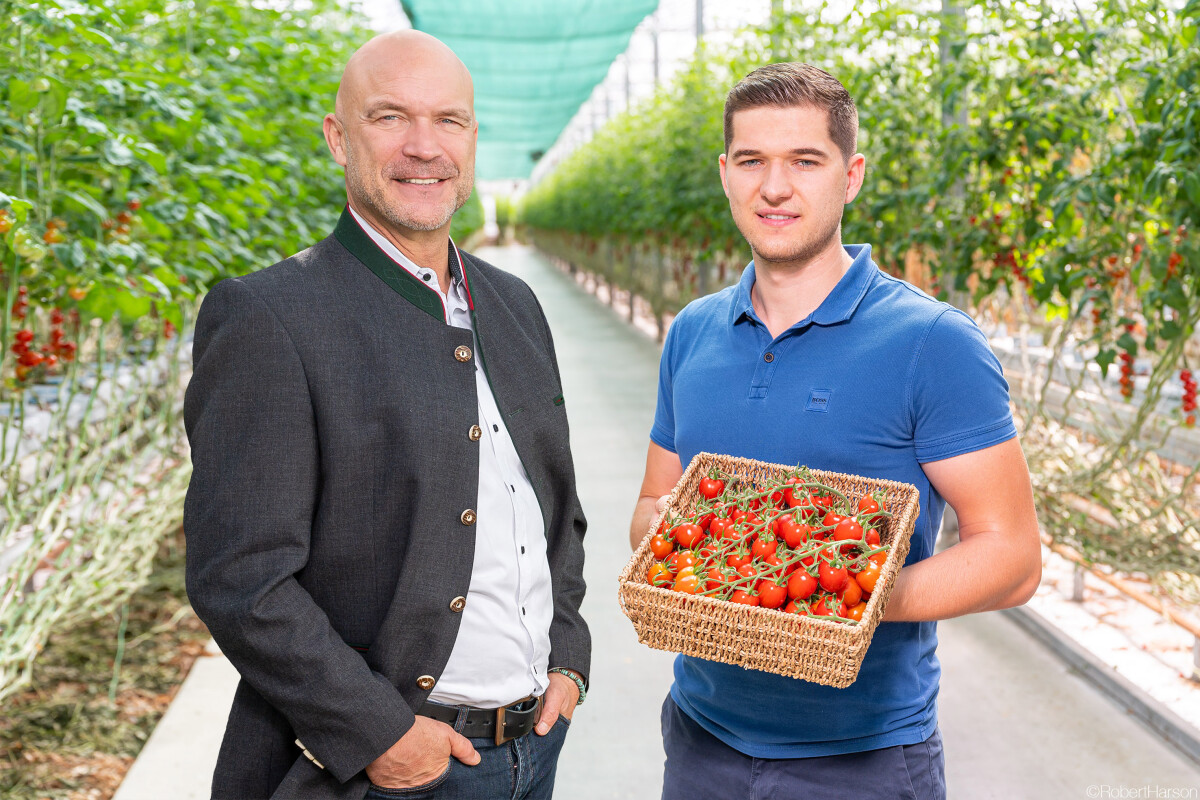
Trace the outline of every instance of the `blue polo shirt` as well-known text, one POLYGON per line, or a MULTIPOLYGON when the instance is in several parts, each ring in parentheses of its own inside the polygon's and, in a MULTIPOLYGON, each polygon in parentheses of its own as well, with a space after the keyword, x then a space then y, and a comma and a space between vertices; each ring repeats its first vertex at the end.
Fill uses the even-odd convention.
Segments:
MULTIPOLYGON (((773 338, 752 308, 750 291, 756 276, 751 262, 738 284, 690 303, 671 324, 662 353, 657 411, 650 439, 678 455, 684 467, 701 451, 907 482, 920 489, 920 511, 906 564, 931 556, 946 503, 932 488, 920 465, 1003 443, 1016 435, 1003 371, 981 331, 967 315, 880 271, 871 259, 870 245, 847 245, 853 265, 812 315, 773 338)), ((745 754, 762 758, 793 758, 839 754, 920 742, 934 732, 940 667, 936 654, 936 623, 883 623, 877 628, 855 684, 841 689, 686 656, 676 659, 671 695, 682 710, 722 741, 745 754)))

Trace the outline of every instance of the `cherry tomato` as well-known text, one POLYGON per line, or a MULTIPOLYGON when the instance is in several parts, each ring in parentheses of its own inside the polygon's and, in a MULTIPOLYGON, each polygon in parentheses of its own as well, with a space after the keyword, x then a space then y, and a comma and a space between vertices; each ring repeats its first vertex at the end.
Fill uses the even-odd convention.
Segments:
POLYGON ((788 546, 794 548, 799 548, 808 540, 811 530, 809 526, 798 522, 793 518, 789 516, 781 517, 782 522, 779 527, 779 534, 788 546))
POLYGON ((708 477, 705 477, 700 480, 698 489, 700 494, 707 499, 711 500, 720 495, 724 488, 724 482, 720 480, 708 477))
POLYGON ((673 581, 673 577, 667 567, 660 562, 656 562, 650 565, 647 574, 647 583, 656 586, 669 586, 673 581))
POLYGON ((745 591, 741 589, 736 589, 730 598, 731 602, 752 606, 758 606, 761 602, 758 596, 745 591))
POLYGON ((673 587, 675 591, 691 594, 695 594, 699 587, 699 579, 690 568, 682 570, 675 580, 673 587))
POLYGON ((789 597, 795 600, 804 600, 811 596, 817 587, 818 583, 816 578, 804 571, 796 571, 789 579, 787 588, 789 597))
POLYGON ((777 541, 768 535, 758 538, 754 543, 751 549, 751 554, 754 559, 764 559, 769 555, 774 555, 777 548, 777 541))
POLYGON ((851 518, 842 518, 837 524, 834 530, 834 540, 840 541, 853 540, 859 540, 863 538, 863 528, 857 521, 851 518))
POLYGON ((709 523, 708 528, 710 535, 717 538, 724 538, 731 524, 729 520, 721 517, 716 517, 709 523))
POLYGON ((748 578, 756 577, 759 575, 759 571, 755 568, 753 564, 747 563, 737 568, 737 572, 740 576, 748 578))
POLYGON ((679 550, 669 556, 667 560, 668 567, 675 566, 674 571, 677 573, 688 567, 693 567, 698 563, 698 559, 694 552, 687 550, 679 550), (671 561, 674 561, 674 565, 672 565, 671 561))
POLYGON ((886 511, 884 505, 872 497, 868 496, 860 499, 857 506, 858 513, 870 516, 869 519, 873 524, 879 524, 883 518, 882 512, 886 511))
POLYGON ((672 530, 671 535, 674 539, 681 547, 690 549, 705 536, 700 526, 692 523, 686 523, 678 526, 672 530))
POLYGON ((855 580, 848 580, 843 588, 838 594, 844 604, 848 607, 852 607, 858 604, 861 600, 863 592, 859 583, 855 580))
POLYGON ((881 574, 881 566, 877 563, 873 561, 868 561, 867 566, 855 575, 855 581, 859 586, 863 592, 870 593, 875 591, 876 584, 881 574))
POLYGON ((652 538, 650 544, 651 551, 656 559, 661 560, 667 557, 674 549, 674 545, 666 538, 660 534, 655 534, 652 538))
POLYGON ((811 615, 818 616, 829 616, 831 612, 830 610, 826 605, 824 598, 820 598, 809 606, 811 615))
POLYGON ((845 586, 849 579, 848 570, 844 567, 834 567, 827 561, 822 559, 818 567, 819 581, 821 587, 830 592, 838 592, 845 586))
POLYGON ((859 603, 849 608, 847 612, 844 616, 857 621, 861 621, 867 605, 867 602, 859 602, 859 603))
POLYGON ((767 579, 760 582, 757 587, 757 592, 762 606, 768 608, 778 608, 782 606, 787 599, 787 591, 785 587, 776 583, 772 580, 767 579))
POLYGON ((728 566, 736 570, 745 565, 749 565, 752 559, 750 553, 744 548, 737 548, 727 556, 726 563, 728 566))

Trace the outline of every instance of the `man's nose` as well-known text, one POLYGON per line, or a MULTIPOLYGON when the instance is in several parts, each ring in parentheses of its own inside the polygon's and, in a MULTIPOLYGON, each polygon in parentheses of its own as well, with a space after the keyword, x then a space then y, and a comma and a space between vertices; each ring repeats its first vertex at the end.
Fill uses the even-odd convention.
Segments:
POLYGON ((424 161, 432 160, 442 155, 443 151, 439 143, 432 120, 417 119, 409 128, 403 142, 402 151, 405 156, 424 161))
POLYGON ((760 189, 763 199, 774 205, 782 202, 790 197, 792 193, 792 186, 786 175, 786 168, 779 164, 768 164, 760 189))

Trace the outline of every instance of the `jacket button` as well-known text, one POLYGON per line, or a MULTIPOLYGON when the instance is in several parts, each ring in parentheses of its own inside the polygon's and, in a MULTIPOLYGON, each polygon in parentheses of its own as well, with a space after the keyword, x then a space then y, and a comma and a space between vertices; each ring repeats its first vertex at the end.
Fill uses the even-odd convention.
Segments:
POLYGON ((422 675, 417 680, 417 684, 420 689, 428 691, 434 687, 436 681, 431 675, 422 675))
POLYGON ((460 345, 455 349, 454 354, 455 358, 460 362, 468 362, 472 357, 472 351, 470 347, 460 345))
POLYGON ((462 524, 469 526, 475 523, 477 518, 475 510, 470 509, 465 509, 460 516, 460 520, 462 524))
POLYGON ((454 612, 460 612, 465 608, 466 600, 463 596, 458 596, 452 600, 449 607, 454 612))
POLYGON ((482 428, 478 425, 473 425, 469 430, 468 436, 471 441, 478 441, 482 436, 482 428))

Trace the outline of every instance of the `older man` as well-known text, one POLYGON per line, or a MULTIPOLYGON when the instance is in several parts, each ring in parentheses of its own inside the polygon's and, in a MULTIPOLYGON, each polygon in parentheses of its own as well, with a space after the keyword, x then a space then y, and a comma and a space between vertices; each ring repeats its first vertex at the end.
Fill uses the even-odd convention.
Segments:
POLYGON ((448 236, 451 217, 471 193, 477 134, 470 74, 450 49, 426 34, 407 30, 374 38, 351 57, 324 130, 333 158, 345 168, 348 205, 332 236, 270 268, 214 286, 199 312, 185 413, 195 469, 185 506, 189 596, 241 677, 213 782, 217 798, 549 798, 568 720, 585 693, 591 640, 581 615, 584 519, 576 495, 561 385, 548 326, 535 297, 522 281, 457 249, 448 236))

